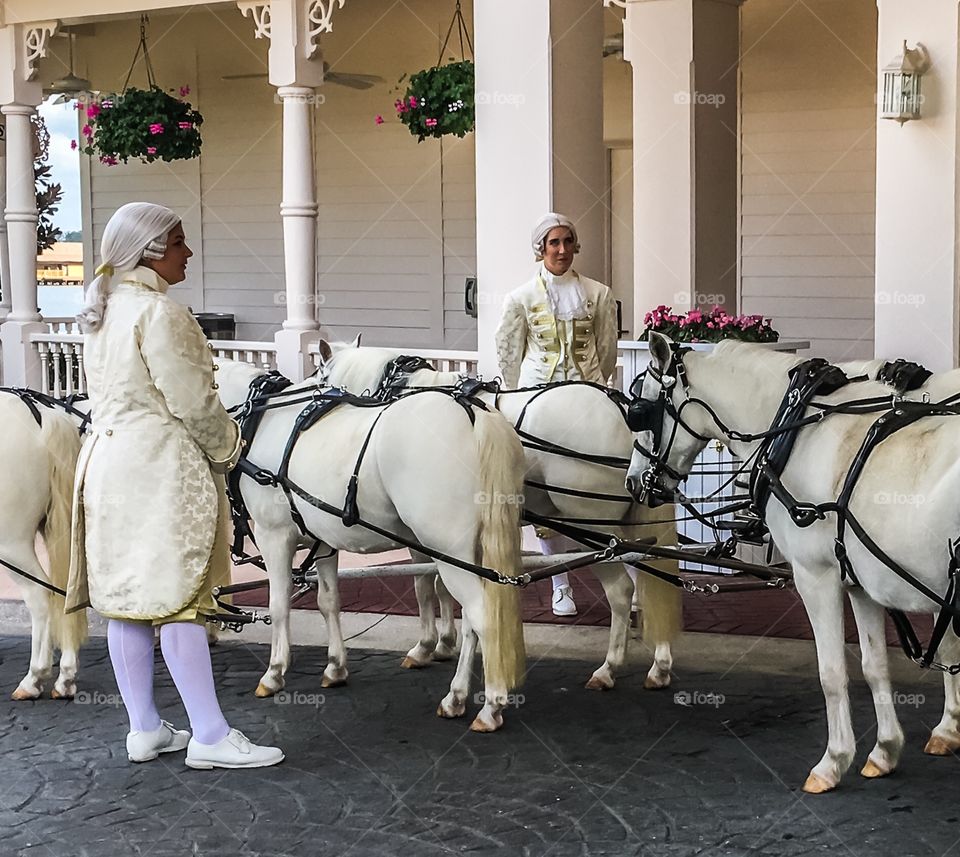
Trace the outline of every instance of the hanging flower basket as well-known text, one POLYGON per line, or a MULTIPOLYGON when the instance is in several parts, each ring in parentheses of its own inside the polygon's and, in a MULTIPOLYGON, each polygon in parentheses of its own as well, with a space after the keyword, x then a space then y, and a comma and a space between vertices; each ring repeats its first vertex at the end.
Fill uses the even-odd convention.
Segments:
MULTIPOLYGON (((130 88, 120 94, 112 94, 86 106, 87 121, 82 130, 85 140, 82 150, 85 154, 99 156, 101 162, 112 165, 132 157, 148 163, 158 160, 169 161, 190 159, 199 156, 202 142, 199 127, 203 121, 202 115, 187 102, 155 86, 146 89, 130 88)), ((185 96, 190 90, 183 86, 179 92, 185 96)))
POLYGON ((718 306, 714 306, 709 312, 693 309, 682 315, 674 314, 671 307, 662 305, 645 315, 646 327, 640 337, 640 341, 648 340, 650 331, 662 333, 677 342, 711 343, 729 339, 758 343, 778 342, 779 334, 772 326, 771 320, 759 315, 747 315, 731 316, 718 306))
MULTIPOLYGON (((399 119, 420 142, 429 137, 439 138, 449 133, 461 138, 474 129, 475 121, 474 98, 474 65, 472 61, 465 60, 423 70, 412 75, 404 96, 396 101, 394 106, 399 119)), ((378 115, 377 123, 382 124, 383 118, 378 115)))

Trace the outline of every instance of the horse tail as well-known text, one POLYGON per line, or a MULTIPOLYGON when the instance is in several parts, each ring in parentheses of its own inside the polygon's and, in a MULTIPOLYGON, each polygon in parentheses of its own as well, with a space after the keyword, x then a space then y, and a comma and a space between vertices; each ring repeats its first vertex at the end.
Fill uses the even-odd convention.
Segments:
MULTIPOLYGON (((672 643, 680 632, 682 625, 682 592, 681 588, 651 575, 641 573, 638 577, 643 620, 643 638, 646 644, 672 643)), ((658 545, 674 546, 677 541, 676 525, 671 521, 664 521, 655 526, 643 527, 644 536, 654 536, 658 545)), ((661 571, 679 577, 679 563, 674 560, 648 560, 649 564, 661 571)), ((674 505, 665 505, 652 512, 645 510, 652 523, 659 518, 675 518, 674 505)))
MULTIPOLYGON (((511 425, 497 412, 489 412, 475 409, 475 439, 479 453, 481 494, 477 499, 481 507, 480 552, 482 565, 512 576, 520 573, 521 540, 520 529, 524 465, 523 450, 511 425)), ((519 587, 483 580, 485 633, 483 643, 483 662, 487 684, 512 689, 522 685, 525 673, 525 653, 519 587)))
MULTIPOLYGON (((66 589, 70 565, 72 504, 76 463, 81 443, 77 429, 70 419, 56 412, 44 412, 41 429, 41 439, 47 451, 50 497, 42 527, 43 539, 47 550, 51 583, 61 589, 66 589)), ((86 612, 82 610, 65 615, 63 596, 50 592, 51 630, 54 644, 61 649, 76 649, 87 640, 87 625, 86 612)))

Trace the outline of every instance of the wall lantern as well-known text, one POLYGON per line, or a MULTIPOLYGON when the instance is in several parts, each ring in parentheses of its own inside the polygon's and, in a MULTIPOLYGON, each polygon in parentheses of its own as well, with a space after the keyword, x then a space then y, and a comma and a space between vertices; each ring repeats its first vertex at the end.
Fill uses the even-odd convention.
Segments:
POLYGON ((926 49, 918 43, 916 49, 909 49, 904 40, 902 53, 882 69, 882 118, 894 120, 902 124, 909 120, 919 119, 923 99, 921 93, 921 77, 929 69, 929 59, 926 49))

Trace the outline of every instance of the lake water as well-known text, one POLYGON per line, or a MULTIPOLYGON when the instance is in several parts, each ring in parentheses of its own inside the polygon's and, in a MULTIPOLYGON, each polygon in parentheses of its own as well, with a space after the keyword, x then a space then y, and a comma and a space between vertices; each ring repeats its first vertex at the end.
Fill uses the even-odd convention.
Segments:
POLYGON ((72 317, 79 311, 83 302, 83 286, 60 286, 38 285, 38 300, 41 313, 45 317, 72 317))

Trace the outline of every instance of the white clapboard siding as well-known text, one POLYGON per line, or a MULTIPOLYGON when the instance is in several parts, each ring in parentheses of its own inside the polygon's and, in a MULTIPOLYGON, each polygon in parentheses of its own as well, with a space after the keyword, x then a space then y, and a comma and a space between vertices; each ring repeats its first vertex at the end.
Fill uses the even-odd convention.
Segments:
MULTIPOLYGON (((401 4, 354 3, 337 14, 336 33, 323 39, 323 59, 333 71, 378 74, 386 81, 364 92, 328 83, 319 88, 313 119, 317 152, 315 168, 318 200, 317 311, 327 336, 347 339, 362 330, 365 342, 406 347, 475 349, 477 324, 462 311, 463 280, 476 269, 474 155, 472 134, 462 140, 417 142, 393 116, 397 82, 404 73, 434 64, 452 9, 431 0, 410 0, 401 4), (386 117, 383 126, 373 123, 377 113, 386 117)), ((253 24, 231 4, 150 15, 151 56, 162 86, 190 85, 189 99, 203 114, 201 158, 172 164, 90 167, 92 241, 97 245, 104 225, 117 206, 132 199, 150 199, 181 211, 193 252, 188 281, 171 293, 196 310, 234 313, 239 340, 271 339, 285 317, 283 238, 281 218, 282 105, 266 79, 268 40, 255 40, 253 24), (224 81, 224 75, 263 75, 224 81)), ((78 71, 90 75, 103 90, 121 87, 137 36, 136 20, 98 23, 97 41, 131 49, 83 52, 89 63, 78 71)), ((469 21, 473 4, 465 3, 464 13, 469 21)))
POLYGON ((742 312, 769 315, 785 338, 810 340, 812 351, 835 360, 872 356, 874 309, 876 78, 876 4, 871 0, 754 0, 742 7, 742 160, 740 262, 742 312))

